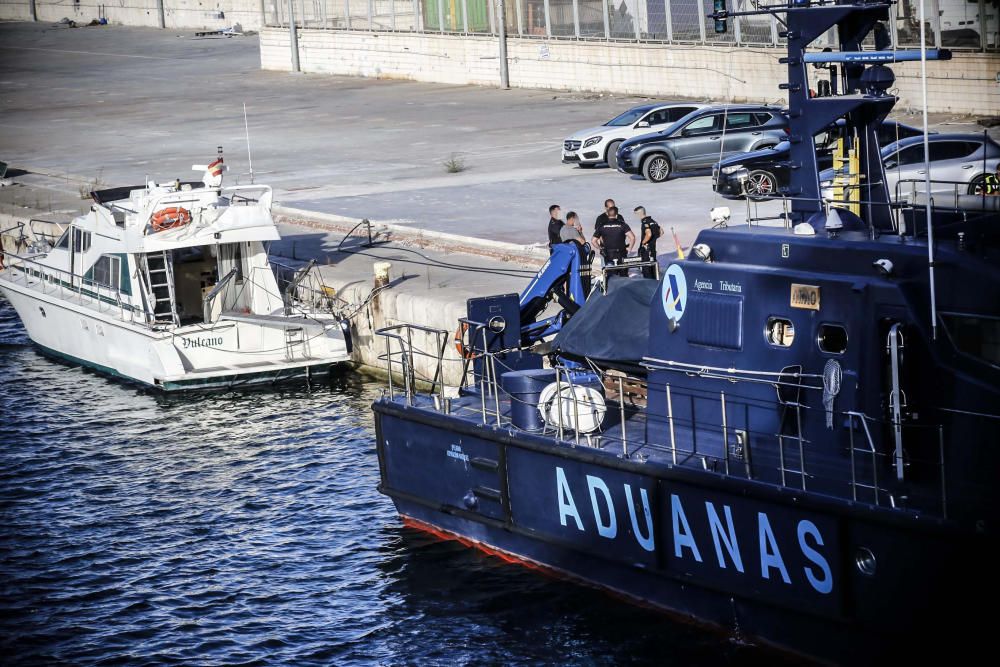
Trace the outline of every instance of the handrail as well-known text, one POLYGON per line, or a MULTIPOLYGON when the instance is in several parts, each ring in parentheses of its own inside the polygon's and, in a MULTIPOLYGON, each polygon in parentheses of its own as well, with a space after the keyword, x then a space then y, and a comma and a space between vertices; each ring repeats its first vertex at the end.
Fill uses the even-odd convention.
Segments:
MULTIPOLYGON (((114 300, 114 305, 119 307, 121 320, 125 320, 125 312, 129 313, 128 321, 149 326, 144 319, 137 320, 134 316, 137 309, 131 302, 131 295, 125 295, 129 297, 127 307, 121 289, 100 283, 63 269, 42 264, 34 258, 12 253, 5 253, 7 260, 3 273, 10 272, 17 268, 21 273, 21 282, 25 287, 29 287, 29 272, 35 273, 43 294, 48 293, 46 285, 56 285, 61 295, 63 290, 79 295, 81 301, 85 298, 93 301, 96 296, 93 292, 89 294, 83 289, 85 285, 96 289, 97 311, 102 312, 102 297, 114 300)), ((37 257, 46 257, 49 253, 40 253, 37 257)), ((17 282, 12 277, 11 282, 17 282)))
POLYGON ((286 315, 290 315, 292 311, 291 303, 295 292, 300 284, 308 275, 316 264, 316 259, 310 259, 306 266, 297 272, 290 281, 283 294, 284 306, 286 315))
POLYGON ((239 274, 239 267, 235 267, 214 286, 210 292, 203 297, 203 318, 204 322, 208 323, 212 321, 210 317, 213 303, 218 294, 222 291, 235 276, 239 274))
POLYGON ((434 335, 439 343, 435 355, 436 361, 434 374, 431 380, 431 393, 440 383, 440 394, 444 393, 443 361, 444 353, 446 349, 448 332, 444 330, 421 325, 401 323, 377 329, 374 334, 386 338, 386 353, 377 357, 387 362, 389 378, 389 386, 390 398, 393 397, 392 372, 393 368, 393 358, 398 355, 402 364, 406 395, 408 403, 412 401, 412 396, 415 391, 415 377, 413 360, 414 352, 412 340, 412 332, 417 331, 434 335), (400 347, 399 352, 392 352, 391 340, 398 340, 400 347))
POLYGON ((200 188, 189 190, 174 191, 162 193, 153 198, 147 206, 149 212, 142 224, 143 229, 147 227, 151 222, 157 208, 164 204, 182 204, 199 202, 203 198, 196 196, 204 191, 217 192, 221 195, 251 190, 260 190, 264 194, 272 192, 271 186, 262 185, 238 185, 219 188, 200 188))

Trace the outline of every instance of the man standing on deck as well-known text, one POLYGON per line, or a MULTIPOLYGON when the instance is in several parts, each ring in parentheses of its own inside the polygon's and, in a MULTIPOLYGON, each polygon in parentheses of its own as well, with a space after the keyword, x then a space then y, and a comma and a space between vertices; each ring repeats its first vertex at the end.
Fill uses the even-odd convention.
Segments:
MULTIPOLYGON (((627 224, 618 217, 618 208, 612 205, 607 212, 608 219, 601 227, 596 230, 591 244, 600 249, 606 267, 608 266, 620 264, 635 246, 635 235, 627 224)), ((619 275, 628 276, 627 269, 619 275)))
POLYGON ((560 232, 564 224, 561 218, 561 209, 559 205, 554 204, 549 207, 550 219, 547 230, 548 234, 548 242, 551 255, 553 246, 561 242, 560 236, 560 232))
MULTIPOLYGON (((656 261, 657 256, 656 245, 656 241, 664 233, 659 225, 652 217, 647 215, 643 206, 637 206, 634 211, 640 219, 641 223, 639 255, 643 262, 656 261)), ((650 266, 644 266, 642 269, 643 277, 651 279, 657 278, 657 272, 656 267, 650 266)))

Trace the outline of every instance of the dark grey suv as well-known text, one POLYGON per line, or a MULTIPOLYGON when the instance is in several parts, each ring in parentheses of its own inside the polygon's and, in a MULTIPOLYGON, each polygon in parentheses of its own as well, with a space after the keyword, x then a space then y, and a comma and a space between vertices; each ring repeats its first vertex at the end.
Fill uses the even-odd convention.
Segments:
POLYGON ((721 159, 727 156, 774 146, 787 137, 788 129, 787 119, 779 108, 759 105, 731 105, 706 107, 692 112, 661 131, 636 137, 623 142, 617 152, 618 170, 624 173, 640 174, 649 181, 658 183, 666 180, 676 171, 710 168, 721 159))

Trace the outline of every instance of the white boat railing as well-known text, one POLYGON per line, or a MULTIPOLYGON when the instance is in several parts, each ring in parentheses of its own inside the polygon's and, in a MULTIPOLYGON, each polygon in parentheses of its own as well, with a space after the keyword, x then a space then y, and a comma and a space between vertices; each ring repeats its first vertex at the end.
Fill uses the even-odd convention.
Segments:
POLYGON ((237 185, 223 188, 203 188, 166 192, 156 196, 146 205, 147 213, 141 223, 146 233, 151 229, 152 219, 157 212, 166 206, 178 206, 199 204, 195 210, 215 208, 224 209, 231 206, 254 206, 261 205, 260 201, 264 196, 272 192, 272 188, 267 185, 237 185), (213 192, 219 198, 224 198, 228 200, 224 206, 218 206, 218 199, 211 200, 203 195, 213 192), (250 197, 243 194, 254 192, 261 193, 256 197, 250 197))
POLYGON ((75 296, 81 304, 95 309, 101 313, 116 312, 120 320, 149 327, 148 314, 140 307, 132 304, 132 295, 112 286, 102 284, 75 273, 46 265, 31 257, 5 252, 5 266, 0 272, 0 277, 6 278, 9 282, 39 291, 43 294, 52 294, 63 300, 75 296))

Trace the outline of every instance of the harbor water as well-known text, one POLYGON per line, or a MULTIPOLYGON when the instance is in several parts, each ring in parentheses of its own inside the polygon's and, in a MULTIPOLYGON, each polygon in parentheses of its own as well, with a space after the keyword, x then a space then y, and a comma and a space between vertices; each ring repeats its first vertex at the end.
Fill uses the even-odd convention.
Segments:
POLYGON ((666 665, 774 663, 775 656, 740 642, 738 635, 709 632, 592 589, 576 586, 404 527, 389 500, 377 492, 378 473, 369 405, 381 386, 348 373, 320 386, 163 397, 45 358, 32 347, 11 306, 0 297, 0 417, 0 662, 7 664, 325 664, 336 665, 595 664, 652 663, 666 665))

